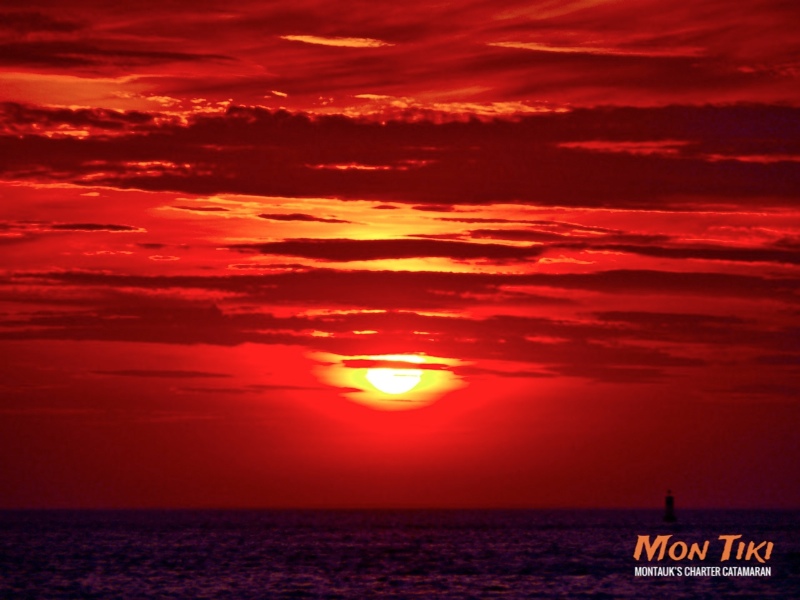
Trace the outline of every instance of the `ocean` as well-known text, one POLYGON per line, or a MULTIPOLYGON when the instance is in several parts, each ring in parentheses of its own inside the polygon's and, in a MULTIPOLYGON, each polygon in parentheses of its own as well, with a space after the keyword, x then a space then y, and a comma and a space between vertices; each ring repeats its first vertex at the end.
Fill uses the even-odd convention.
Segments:
POLYGON ((680 511, 677 524, 664 524, 659 511, 633 510, 406 510, 343 511, 175 510, 84 511, 0 511, 0 598, 56 599, 61 598, 294 598, 455 598, 800 598, 800 511, 680 511), (741 540, 773 542, 769 576, 635 576, 636 566, 694 566, 761 565, 755 559, 719 562, 720 535, 742 534, 741 540), (673 534, 669 541, 712 542, 705 560, 633 560, 638 535, 673 534))

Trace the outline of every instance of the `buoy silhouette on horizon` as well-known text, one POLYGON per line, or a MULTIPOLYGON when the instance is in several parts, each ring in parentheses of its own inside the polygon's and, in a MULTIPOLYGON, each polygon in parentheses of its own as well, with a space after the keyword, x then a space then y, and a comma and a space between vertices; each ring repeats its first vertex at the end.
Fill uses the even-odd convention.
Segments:
POLYGON ((672 494, 671 490, 668 490, 665 500, 665 507, 664 522, 674 522, 677 520, 675 515, 674 506, 674 498, 672 494))

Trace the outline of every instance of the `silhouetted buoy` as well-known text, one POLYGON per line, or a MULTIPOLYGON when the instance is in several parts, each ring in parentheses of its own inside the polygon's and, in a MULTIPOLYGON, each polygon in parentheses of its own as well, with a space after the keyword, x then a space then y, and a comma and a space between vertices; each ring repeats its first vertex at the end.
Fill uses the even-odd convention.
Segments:
POLYGON ((676 518, 674 508, 674 498, 670 490, 668 490, 665 500, 665 507, 664 522, 675 522, 676 518))

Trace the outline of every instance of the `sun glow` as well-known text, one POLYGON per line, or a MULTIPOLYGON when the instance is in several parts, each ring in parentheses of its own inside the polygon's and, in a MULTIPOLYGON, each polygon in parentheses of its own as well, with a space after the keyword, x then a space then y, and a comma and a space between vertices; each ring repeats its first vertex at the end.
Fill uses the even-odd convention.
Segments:
POLYGON ((445 394, 464 386, 464 381, 450 370, 461 364, 459 360, 423 355, 409 354, 344 356, 326 353, 315 353, 314 358, 321 363, 316 373, 326 383, 343 389, 343 395, 352 401, 380 410, 405 410, 427 406, 445 394))

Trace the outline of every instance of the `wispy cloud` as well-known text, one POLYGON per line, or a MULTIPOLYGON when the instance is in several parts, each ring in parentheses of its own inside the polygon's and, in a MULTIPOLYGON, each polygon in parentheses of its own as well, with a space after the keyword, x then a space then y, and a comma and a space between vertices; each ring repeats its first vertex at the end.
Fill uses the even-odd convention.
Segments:
POLYGON ((308 44, 338 47, 361 48, 375 48, 387 46, 392 46, 393 44, 380 40, 370 38, 350 37, 327 37, 311 35, 285 35, 280 37, 285 40, 307 43, 308 44))
POLYGON ((349 221, 339 219, 322 217, 318 217, 311 215, 299 213, 290 213, 286 214, 276 213, 263 213, 258 215, 258 217, 266 220, 277 221, 289 221, 310 222, 333 223, 340 224, 349 223, 349 221))
POLYGON ((82 24, 78 22, 54 17, 50 16, 45 13, 37 11, 18 11, 0 13, 0 29, 8 30, 23 34, 27 34, 33 32, 72 32, 82 28, 82 24))
POLYGON ((667 57, 688 57, 699 56, 703 53, 701 48, 662 48, 642 49, 618 47, 572 46, 557 46, 535 42, 528 42, 508 41, 506 42, 490 42, 486 45, 504 48, 519 49, 543 52, 574 54, 586 54, 620 56, 667 57))
POLYGON ((144 231, 140 228, 128 225, 103 224, 87 223, 63 223, 59 224, 52 224, 49 228, 55 231, 78 231, 87 232, 94 231, 117 232, 139 232, 144 231))
POLYGON ((125 369, 127 370, 105 371, 96 371, 96 374, 126 377, 142 377, 146 378, 151 377, 173 379, 200 378, 225 378, 231 376, 228 374, 200 371, 182 370, 167 370, 145 369, 125 369))

